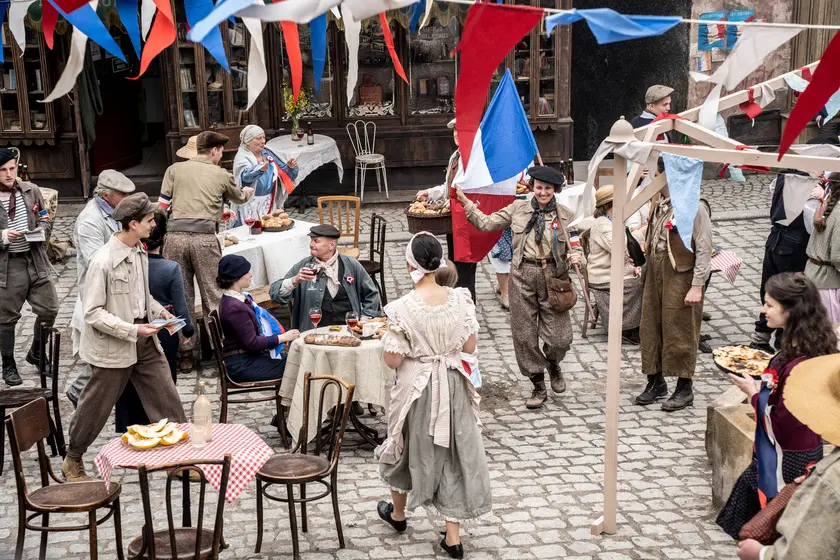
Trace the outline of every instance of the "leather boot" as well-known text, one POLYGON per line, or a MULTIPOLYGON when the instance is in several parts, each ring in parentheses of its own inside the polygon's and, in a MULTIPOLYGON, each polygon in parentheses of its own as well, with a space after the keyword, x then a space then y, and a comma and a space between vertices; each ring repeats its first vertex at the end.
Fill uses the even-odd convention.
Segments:
POLYGON ((566 385, 559 363, 549 363, 549 372, 551 389, 556 394, 561 394, 566 391, 566 385))
POLYGON ((643 392, 634 399, 634 404, 644 406, 652 404, 657 400, 665 397, 668 391, 667 387, 667 383, 664 377, 661 373, 647 375, 648 382, 643 392))
POLYGON ((192 354, 181 354, 179 358, 179 369, 181 373, 191 373, 194 367, 194 358, 192 354))
POLYGON ((622 343, 629 344, 637 346, 641 344, 640 337, 640 333, 639 327, 622 331, 622 343))
POLYGON ((547 392, 544 380, 544 373, 533 375, 530 379, 534 387, 531 396, 526 401, 525 405, 527 409, 540 409, 547 398, 547 392))
POLYGON ((38 339, 34 339, 25 359, 26 362, 37 367, 40 363, 40 342, 38 339))
POLYGON ((9 386, 17 386, 22 384, 22 381, 19 375, 14 358, 13 356, 2 355, 2 377, 4 382, 9 386))
POLYGON ((693 392, 693 383, 691 379, 679 378, 674 392, 669 399, 664 402, 662 406, 662 411, 671 412, 683 409, 693 404, 694 397, 693 392))
POLYGON ((80 458, 74 458, 68 455, 64 460, 61 468, 61 472, 67 482, 84 482, 92 480, 85 471, 83 460, 80 458))

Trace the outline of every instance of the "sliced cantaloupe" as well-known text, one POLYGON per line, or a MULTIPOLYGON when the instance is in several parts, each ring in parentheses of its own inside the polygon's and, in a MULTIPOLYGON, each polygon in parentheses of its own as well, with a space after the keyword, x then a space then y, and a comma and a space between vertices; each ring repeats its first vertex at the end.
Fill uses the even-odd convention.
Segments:
POLYGON ((161 444, 165 446, 173 445, 183 440, 188 436, 187 432, 175 429, 161 439, 161 444))
POLYGON ((127 434, 127 443, 134 448, 139 449, 150 449, 155 447, 161 442, 161 438, 144 438, 140 437, 131 434, 127 434))

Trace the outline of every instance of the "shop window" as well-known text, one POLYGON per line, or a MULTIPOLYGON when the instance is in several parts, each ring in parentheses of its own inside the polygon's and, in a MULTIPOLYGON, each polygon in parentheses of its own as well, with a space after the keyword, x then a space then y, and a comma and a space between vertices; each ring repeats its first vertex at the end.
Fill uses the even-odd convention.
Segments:
MULTIPOLYGON (((388 51, 380 22, 377 18, 370 18, 363 21, 360 36, 360 43, 358 56, 359 64, 358 81, 352 98, 349 102, 349 108, 344 109, 350 118, 358 117, 395 116, 399 114, 397 87, 397 80, 402 80, 396 73, 388 51)), ((390 29, 396 45, 400 38, 398 22, 390 21, 390 29)), ((342 63, 345 73, 348 66, 348 48, 342 48, 342 63)))
POLYGON ((441 114, 454 114, 454 94, 458 73, 458 59, 449 55, 460 40, 461 25, 457 18, 449 18, 448 26, 444 26, 436 19, 408 39, 408 62, 410 87, 409 102, 409 110, 412 115, 441 114))
POLYGON ((2 117, 0 124, 0 134, 7 137, 30 137, 53 136, 55 128, 52 104, 41 103, 51 89, 44 55, 46 48, 41 34, 25 27, 25 45, 22 52, 8 29, 8 25, 4 25, 0 34, 4 58, 2 66, 2 83, 0 83, 0 113, 2 117))
MULTIPOLYGON (((312 57, 311 38, 309 25, 298 25, 298 30, 303 70, 302 79, 302 89, 306 90, 309 101, 309 105, 301 112, 300 120, 316 120, 333 118, 334 114, 333 83, 332 52, 333 46, 333 34, 327 28, 327 46, 323 72, 317 96, 315 98, 315 87, 314 62, 312 57)), ((285 41, 281 41, 282 86, 285 100, 285 90, 291 89, 292 78, 290 66, 287 55, 285 41)), ((282 30, 278 23, 277 28, 282 36, 282 30)), ((285 120, 289 117, 284 115, 285 120)))

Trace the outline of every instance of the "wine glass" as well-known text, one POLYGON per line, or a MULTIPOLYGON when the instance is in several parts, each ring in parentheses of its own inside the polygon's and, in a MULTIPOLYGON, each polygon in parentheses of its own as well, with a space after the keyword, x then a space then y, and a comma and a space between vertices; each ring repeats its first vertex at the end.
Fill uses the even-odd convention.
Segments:
POLYGON ((345 318, 347 327, 351 334, 354 332, 353 329, 358 324, 359 320, 359 314, 352 310, 347 312, 345 318))
POLYGON ((252 229, 254 224, 256 220, 251 217, 249 217, 244 220, 244 223, 248 226, 249 230, 249 234, 252 233, 252 229))
POLYGON ((309 309, 309 317, 311 321, 315 328, 317 328, 320 322, 322 317, 322 313, 321 308, 316 306, 309 309))

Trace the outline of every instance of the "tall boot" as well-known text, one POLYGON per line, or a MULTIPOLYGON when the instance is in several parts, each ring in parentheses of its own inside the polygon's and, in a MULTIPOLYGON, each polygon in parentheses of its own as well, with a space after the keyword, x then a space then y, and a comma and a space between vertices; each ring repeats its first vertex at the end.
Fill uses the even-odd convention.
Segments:
POLYGON ((549 362, 549 372, 551 389, 556 394, 560 394, 566 391, 566 384, 559 363, 555 362, 549 362))
POLYGON ((544 373, 540 373, 529 377, 534 387, 531 396, 527 399, 525 404, 527 409, 540 409, 547 398, 547 392, 544 379, 544 373))
POLYGON ((22 381, 19 375, 14 358, 15 340, 15 331, 13 327, 11 328, 4 328, 0 329, 0 358, 2 361, 2 376, 5 383, 10 386, 16 386, 21 385, 22 381))
POLYGON ((693 383, 691 379, 679 378, 674 392, 669 399, 664 402, 662 406, 662 410, 669 412, 680 410, 693 404, 694 397, 693 392, 693 383))
POLYGON ((667 383, 664 377, 661 373, 647 375, 648 382, 643 392, 633 400, 636 405, 646 406, 654 403, 655 401, 665 397, 668 391, 667 383))

